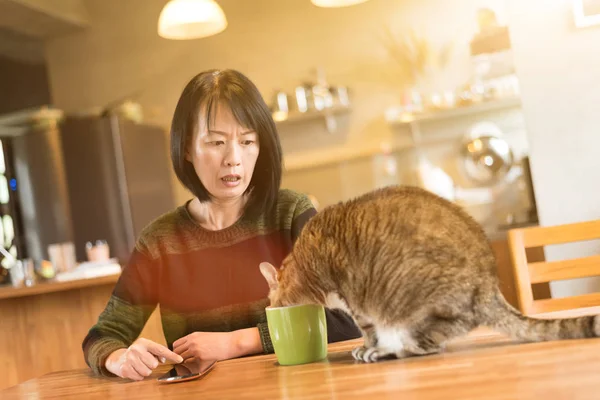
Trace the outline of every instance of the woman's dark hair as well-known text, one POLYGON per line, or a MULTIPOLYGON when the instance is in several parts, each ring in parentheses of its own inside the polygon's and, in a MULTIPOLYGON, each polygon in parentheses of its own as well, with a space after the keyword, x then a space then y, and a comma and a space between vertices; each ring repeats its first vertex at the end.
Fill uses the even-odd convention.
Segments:
POLYGON ((246 128, 254 130, 258 134, 260 150, 251 181, 247 190, 250 196, 244 211, 255 215, 270 212, 276 202, 281 182, 282 168, 282 151, 275 124, 269 109, 257 88, 246 76, 236 70, 209 70, 200 73, 190 80, 181 94, 174 113, 171 128, 171 159, 176 174, 181 183, 202 202, 211 201, 211 196, 198 177, 191 162, 186 160, 186 152, 189 148, 194 132, 198 129, 199 115, 205 115, 208 126, 214 122, 214 115, 219 104, 228 106, 239 124, 246 128))

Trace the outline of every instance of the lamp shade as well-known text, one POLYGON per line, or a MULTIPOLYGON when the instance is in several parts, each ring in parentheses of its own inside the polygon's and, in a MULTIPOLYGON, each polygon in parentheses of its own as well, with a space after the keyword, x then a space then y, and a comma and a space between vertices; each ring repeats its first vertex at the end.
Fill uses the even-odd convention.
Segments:
POLYGON ((213 0, 170 0, 164 7, 160 14, 158 24, 158 34, 162 37, 168 39, 176 39, 180 40, 201 38, 213 35, 223 31, 227 26, 227 21, 224 13, 218 4, 213 0))
POLYGON ((332 8, 344 7, 359 4, 365 2, 369 0, 311 0, 311 2, 315 5, 319 7, 332 8))

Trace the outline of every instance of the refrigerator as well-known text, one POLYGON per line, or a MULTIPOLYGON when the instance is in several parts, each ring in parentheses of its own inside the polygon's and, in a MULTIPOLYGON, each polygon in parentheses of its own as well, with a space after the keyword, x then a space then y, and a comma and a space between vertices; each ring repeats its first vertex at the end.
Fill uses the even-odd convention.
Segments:
POLYGON ((77 261, 87 261, 85 243, 103 240, 109 244, 111 257, 117 258, 121 264, 126 263, 143 228, 155 219, 175 207, 167 133, 163 127, 134 122, 115 115, 78 117, 65 115, 55 124, 36 124, 30 122, 31 118, 21 118, 17 134, 3 135, 0 128, 0 139, 5 147, 7 170, 11 175, 11 188, 15 188, 10 207, 4 207, 14 218, 17 241, 20 245, 19 258, 49 259, 48 246, 55 243, 74 242, 77 261))
POLYGON ((155 126, 135 123, 116 116, 109 116, 100 118, 83 118, 67 117, 61 125, 61 142, 73 230, 73 240, 78 260, 85 260, 85 245, 87 241, 106 240, 110 248, 111 255, 117 257, 122 264, 127 261, 137 238, 145 227, 156 218, 175 208, 167 136, 165 129, 155 126))

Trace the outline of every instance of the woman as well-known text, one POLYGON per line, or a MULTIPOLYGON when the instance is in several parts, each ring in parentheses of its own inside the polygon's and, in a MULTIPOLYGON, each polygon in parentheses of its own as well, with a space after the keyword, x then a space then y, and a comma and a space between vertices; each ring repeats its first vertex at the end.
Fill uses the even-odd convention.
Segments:
MULTIPOLYGON (((273 351, 266 323, 264 309, 268 304, 268 287, 259 270, 259 263, 265 260, 277 266, 290 251, 303 226, 316 212, 307 196, 280 189, 282 169, 282 152, 275 126, 269 110, 255 85, 240 72, 211 70, 199 74, 187 84, 177 104, 171 127, 171 157, 177 177, 195 197, 186 204, 152 222, 142 233, 105 309, 83 342, 85 360, 95 373, 141 380, 163 361, 179 362, 190 357, 219 360, 273 351), (168 347, 137 337, 158 303, 168 347)), ((338 311, 326 310, 330 342, 360 337, 360 333, 349 316, 338 311)))

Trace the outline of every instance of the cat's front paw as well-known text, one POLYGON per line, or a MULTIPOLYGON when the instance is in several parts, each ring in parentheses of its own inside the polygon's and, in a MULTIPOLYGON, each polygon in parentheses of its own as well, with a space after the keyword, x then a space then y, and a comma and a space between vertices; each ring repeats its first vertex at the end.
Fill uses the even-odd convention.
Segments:
POLYGON ((385 359, 396 358, 395 354, 383 351, 376 347, 366 347, 362 346, 356 348, 352 350, 352 355, 356 360, 361 361, 367 363, 373 363, 385 359))
POLYGON ((352 350, 352 355, 354 359, 358 361, 362 361, 362 358, 367 348, 363 346, 359 347, 357 347, 352 350))

